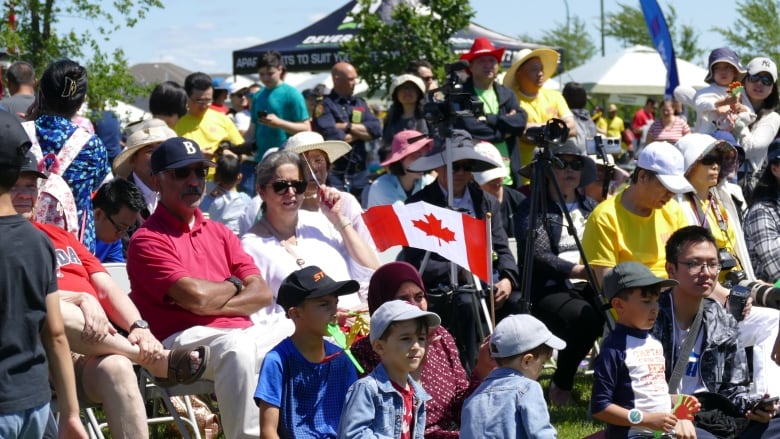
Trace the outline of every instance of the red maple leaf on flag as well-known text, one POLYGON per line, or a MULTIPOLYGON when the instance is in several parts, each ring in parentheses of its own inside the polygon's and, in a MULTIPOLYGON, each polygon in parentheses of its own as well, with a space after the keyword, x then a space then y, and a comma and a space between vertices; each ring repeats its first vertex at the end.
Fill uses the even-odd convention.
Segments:
POLYGON ((424 216, 425 220, 413 220, 412 222, 415 227, 426 233, 427 236, 433 236, 437 238, 441 247, 441 241, 451 242, 455 240, 455 233, 448 228, 442 226, 442 221, 433 214, 429 213, 424 216))

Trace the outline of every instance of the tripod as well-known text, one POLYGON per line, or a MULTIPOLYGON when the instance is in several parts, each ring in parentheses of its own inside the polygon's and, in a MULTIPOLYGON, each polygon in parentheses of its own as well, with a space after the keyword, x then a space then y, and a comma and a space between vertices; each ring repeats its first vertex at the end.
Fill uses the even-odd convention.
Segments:
MULTIPOLYGON (((531 188, 530 203, 528 226, 523 254, 523 269, 521 285, 522 303, 523 313, 529 313, 531 306, 530 302, 533 273, 534 244, 537 238, 537 227, 541 222, 546 230, 549 230, 549 219, 546 215, 547 211, 547 184, 552 187, 558 200, 564 200, 563 194, 552 170, 553 163, 557 164, 562 162, 553 154, 552 145, 561 143, 568 135, 568 129, 563 121, 558 119, 551 119, 543 131, 543 136, 539 143, 542 148, 535 156, 531 188), (555 130, 556 135, 550 139, 548 135, 548 129, 555 130)), ((587 260, 574 223, 566 206, 560 206, 566 223, 562 224, 573 239, 585 268, 586 277, 599 301, 598 308, 606 308, 608 302, 603 295, 590 265, 587 260)), ((607 322, 609 329, 613 329, 614 325, 610 313, 605 313, 608 315, 607 322)), ((601 154, 605 153, 601 147, 601 154)))

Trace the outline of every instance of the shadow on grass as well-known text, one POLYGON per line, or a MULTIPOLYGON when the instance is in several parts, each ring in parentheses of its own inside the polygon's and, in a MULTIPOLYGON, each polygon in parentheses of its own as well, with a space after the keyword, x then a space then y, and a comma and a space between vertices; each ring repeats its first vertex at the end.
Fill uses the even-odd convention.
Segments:
MULTIPOLYGON (((573 392, 576 403, 568 406, 559 407, 548 405, 551 421, 556 430, 559 439, 581 439, 603 429, 603 424, 591 418, 589 405, 591 397, 592 375, 586 375, 581 371, 576 373, 573 392)), ((552 369, 545 369, 539 380, 547 396, 553 371, 552 369)))

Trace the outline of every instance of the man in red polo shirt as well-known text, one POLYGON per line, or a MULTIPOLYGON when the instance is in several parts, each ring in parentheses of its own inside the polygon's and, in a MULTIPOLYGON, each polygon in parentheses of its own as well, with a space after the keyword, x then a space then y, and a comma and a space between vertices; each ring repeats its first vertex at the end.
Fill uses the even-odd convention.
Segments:
POLYGON ((132 291, 131 298, 148 321, 153 334, 167 347, 210 346, 211 356, 203 377, 215 381, 215 391, 219 401, 223 427, 227 438, 259 438, 259 413, 252 399, 261 363, 267 351, 292 332, 291 325, 289 331, 265 331, 253 325, 249 315, 272 303, 272 294, 253 261, 243 250, 237 237, 223 224, 205 219, 198 207, 205 188, 205 178, 212 163, 205 159, 197 143, 189 139, 175 137, 165 141, 157 147, 151 158, 153 184, 159 188, 159 202, 155 211, 134 234, 129 245, 127 267, 132 291))

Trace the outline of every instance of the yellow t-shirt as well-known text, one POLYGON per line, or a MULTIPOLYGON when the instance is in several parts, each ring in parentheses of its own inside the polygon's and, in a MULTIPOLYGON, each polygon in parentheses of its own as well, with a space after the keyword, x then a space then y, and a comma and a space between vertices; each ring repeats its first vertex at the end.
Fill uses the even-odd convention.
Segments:
POLYGON ((665 246, 666 242, 674 231, 689 224, 678 202, 674 198, 666 203, 663 208, 654 210, 648 217, 639 216, 630 212, 622 206, 621 202, 625 189, 614 196, 600 203, 593 211, 589 217, 583 234, 582 243, 585 254, 590 264, 594 266, 611 268, 621 262, 634 261, 644 264, 657 276, 666 278, 665 261, 666 263, 665 246))
POLYGON ((190 114, 186 114, 176 123, 175 130, 178 135, 195 141, 204 153, 214 153, 221 142, 225 140, 228 140, 235 145, 239 145, 243 143, 244 139, 230 118, 223 114, 209 108, 201 118, 196 118, 190 114))
MULTIPOLYGON (((514 90, 519 102, 520 106, 527 114, 529 124, 536 123, 544 123, 553 118, 557 118, 562 119, 573 115, 561 93, 556 90, 541 88, 535 98, 530 98, 522 94, 518 91, 514 90)), ((518 141, 520 157, 520 164, 525 165, 532 162, 535 145, 523 141, 519 139, 518 141)))

